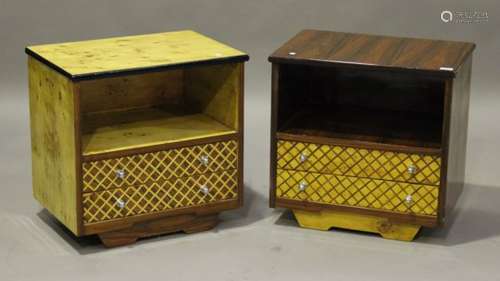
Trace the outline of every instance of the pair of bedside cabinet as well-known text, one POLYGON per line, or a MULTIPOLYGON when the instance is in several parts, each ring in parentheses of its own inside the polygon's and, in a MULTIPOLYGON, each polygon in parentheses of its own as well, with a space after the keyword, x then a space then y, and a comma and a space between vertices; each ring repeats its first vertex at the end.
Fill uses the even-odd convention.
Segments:
MULTIPOLYGON (((243 202, 243 116, 244 63, 249 55, 192 31, 173 32, 27 47, 29 75, 33 184, 34 197, 76 236, 98 234, 104 245, 111 247, 133 243, 139 238, 180 231, 189 233, 211 229, 216 225, 218 213, 241 206, 243 202)), ((272 103, 270 173, 270 207, 291 208, 301 226, 325 230, 335 227, 380 233, 383 237, 411 241, 421 226, 436 227, 444 222, 446 210, 452 208, 463 185, 471 60, 474 44, 467 43, 304 30, 269 57, 272 64, 272 103)))

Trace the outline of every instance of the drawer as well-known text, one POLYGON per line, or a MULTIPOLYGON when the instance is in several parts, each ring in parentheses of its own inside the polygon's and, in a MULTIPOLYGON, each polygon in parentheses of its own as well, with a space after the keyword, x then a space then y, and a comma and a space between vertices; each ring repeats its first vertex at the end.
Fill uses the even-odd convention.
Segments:
POLYGON ((83 192, 93 192, 108 189, 121 187, 132 186, 152 181, 166 181, 173 178, 177 178, 237 168, 238 154, 238 145, 236 140, 172 149, 163 151, 140 154, 111 159, 88 162, 83 163, 83 192))
POLYGON ((361 159, 355 148, 309 143, 287 141, 279 140, 277 144, 277 168, 282 169, 304 171, 324 173, 340 174, 341 175, 347 172, 351 166, 361 159))
POLYGON ((326 145, 307 143, 288 141, 278 141, 277 158, 277 168, 282 169, 323 173, 328 174, 343 175, 357 177, 414 183, 419 183, 429 185, 440 185, 440 180, 441 158, 436 155, 431 155, 397 152, 333 145, 326 145))
POLYGON ((192 176, 193 177, 171 179, 167 181, 151 182, 146 184, 83 194, 83 220, 85 224, 127 217, 136 215, 153 213, 158 212, 181 208, 199 206, 210 203, 237 199, 237 188, 238 184, 237 169, 218 172, 192 176))
POLYGON ((374 179, 335 175, 330 174, 310 173, 300 171, 284 170, 278 169, 276 183, 276 197, 285 199, 311 202, 325 204, 357 207, 411 214, 437 216, 438 202, 439 189, 437 186, 408 183, 374 179))

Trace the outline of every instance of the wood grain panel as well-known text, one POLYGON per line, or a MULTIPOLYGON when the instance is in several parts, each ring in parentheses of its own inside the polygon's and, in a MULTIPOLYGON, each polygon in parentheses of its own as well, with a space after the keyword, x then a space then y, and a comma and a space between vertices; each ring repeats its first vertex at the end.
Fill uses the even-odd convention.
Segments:
POLYGON ((66 78, 34 59, 28 57, 29 79, 32 161, 33 192, 34 197, 58 219, 74 233, 78 235, 77 170, 76 166, 79 156, 76 134, 77 122, 75 118, 78 114, 75 110, 76 95, 73 84, 66 78))
POLYGON ((472 43, 424 39, 383 36, 313 30, 303 30, 272 54, 268 59, 272 62, 302 63, 317 64, 338 64, 358 66, 381 67, 396 69, 403 69, 415 71, 433 71, 448 76, 454 76, 459 67, 476 46, 472 43))
POLYGON ((299 210, 311 212, 319 212, 327 210, 346 212, 356 214, 377 216, 390 219, 392 221, 400 223, 405 223, 419 225, 427 227, 434 227, 438 226, 437 217, 435 216, 431 216, 399 213, 390 211, 386 211, 378 209, 374 209, 358 207, 326 204, 304 201, 293 200, 281 198, 276 198, 275 201, 276 207, 281 208, 285 208, 295 210, 299 210))
POLYGON ((186 214, 184 215, 173 216, 151 220, 146 220, 133 225, 129 228, 110 232, 100 233, 99 237, 106 247, 113 247, 122 246, 134 243, 140 238, 154 236, 181 231, 188 233, 194 233, 208 230, 216 226, 218 222, 217 214, 214 214, 202 216, 191 214, 186 214))
POLYGON ((469 113, 470 85, 472 62, 472 55, 467 58, 464 64, 459 70, 456 79, 448 81, 448 85, 446 93, 448 100, 446 112, 448 112, 447 123, 443 132, 443 137, 446 149, 444 150, 443 155, 446 160, 441 173, 447 176, 442 180, 442 192, 440 200, 440 221, 443 222, 448 212, 452 212, 455 205, 463 189, 465 178, 468 121, 469 113))
POLYGON ((99 74, 160 67, 211 60, 223 60, 229 58, 241 58, 241 62, 249 57, 244 53, 191 30, 181 31, 121 37, 65 43, 30 46, 25 49, 27 53, 42 58, 60 71, 73 78, 91 77, 99 74))
POLYGON ((422 226, 420 226, 411 224, 395 223, 389 219, 382 217, 364 215, 352 213, 330 211, 310 212, 299 210, 294 210, 293 212, 298 222, 301 227, 319 230, 328 230, 333 227, 376 233, 380 234, 384 238, 405 241, 412 241, 422 226))
POLYGON ((239 102, 242 80, 241 76, 243 65, 241 64, 226 64, 222 65, 201 67, 186 69, 184 79, 184 86, 186 103, 190 105, 196 112, 202 112, 207 115, 233 129, 238 129, 239 117, 238 113, 239 109, 239 102))
POLYGON ((180 104, 182 101, 182 96, 183 88, 182 84, 183 70, 170 70, 172 71, 155 72, 138 75, 132 75, 102 79, 83 81, 78 83, 80 87, 81 97, 81 109, 82 113, 100 112, 104 111, 121 110, 158 106, 164 104, 180 104))
POLYGON ((270 145, 270 163, 269 167, 270 171, 269 184, 269 206, 272 208, 276 207, 275 199, 276 189, 277 155, 277 126, 278 120, 279 110, 283 110, 278 108, 279 90, 280 68, 280 64, 272 63, 271 82, 271 106, 270 145))
POLYGON ((82 140, 82 148, 84 156, 134 149, 211 137, 234 134, 235 131, 205 114, 188 114, 161 110, 161 109, 150 108, 148 109, 129 111, 107 112, 97 114, 93 114, 84 116, 84 124, 82 140))

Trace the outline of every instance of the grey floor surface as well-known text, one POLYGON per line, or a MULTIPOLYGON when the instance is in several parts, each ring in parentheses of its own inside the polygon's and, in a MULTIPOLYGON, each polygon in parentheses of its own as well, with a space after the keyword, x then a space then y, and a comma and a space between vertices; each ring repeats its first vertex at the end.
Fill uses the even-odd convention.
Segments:
POLYGON ((459 203, 457 210, 450 218, 448 225, 443 229, 422 231, 414 243, 386 240, 375 235, 341 230, 324 232, 298 228, 290 212, 268 209, 266 136, 256 143, 247 137, 254 132, 267 126, 267 115, 263 114, 268 108, 247 102, 247 106, 254 108, 253 113, 247 113, 247 132, 245 180, 246 189, 245 208, 225 213, 219 226, 211 231, 192 235, 176 234, 145 239, 132 246, 106 250, 95 237, 76 238, 71 235, 32 199, 26 98, 15 100, 2 100, 0 114, 2 125, 0 167, 2 179, 0 198, 0 280, 232 280, 470 280, 500 280, 500 188, 467 184, 459 203))

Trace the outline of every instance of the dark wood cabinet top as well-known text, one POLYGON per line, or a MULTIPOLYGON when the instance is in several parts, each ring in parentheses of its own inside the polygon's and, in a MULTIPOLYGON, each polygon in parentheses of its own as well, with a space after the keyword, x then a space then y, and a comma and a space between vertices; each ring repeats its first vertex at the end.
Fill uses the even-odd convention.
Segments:
POLYGON ((475 43, 463 42, 396 37, 312 30, 303 30, 277 50, 269 57, 269 61, 279 63, 299 63, 321 65, 341 64, 354 66, 377 67, 391 68, 426 72, 431 71, 445 76, 454 77, 457 71, 471 53, 475 47, 475 43))

